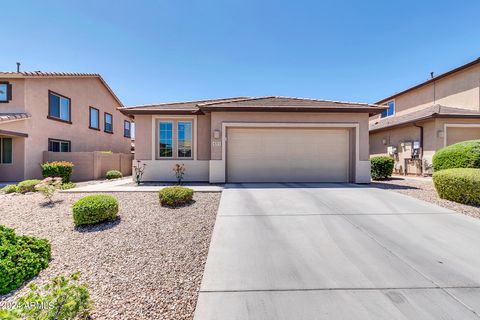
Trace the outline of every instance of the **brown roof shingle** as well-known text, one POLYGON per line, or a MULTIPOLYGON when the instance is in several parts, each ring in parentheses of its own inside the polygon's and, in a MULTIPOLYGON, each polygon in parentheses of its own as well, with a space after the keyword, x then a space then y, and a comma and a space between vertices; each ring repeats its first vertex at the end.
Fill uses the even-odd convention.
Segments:
POLYGON ((27 113, 0 113, 0 122, 12 121, 17 120, 26 119, 31 117, 31 115, 27 113))

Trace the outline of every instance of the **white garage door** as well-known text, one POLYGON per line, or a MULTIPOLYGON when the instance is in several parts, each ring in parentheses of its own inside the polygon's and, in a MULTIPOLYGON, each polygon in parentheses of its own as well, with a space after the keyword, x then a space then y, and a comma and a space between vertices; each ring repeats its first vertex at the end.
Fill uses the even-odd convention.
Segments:
POLYGON ((227 182, 349 182, 349 131, 345 129, 295 128, 229 128, 227 132, 227 182))

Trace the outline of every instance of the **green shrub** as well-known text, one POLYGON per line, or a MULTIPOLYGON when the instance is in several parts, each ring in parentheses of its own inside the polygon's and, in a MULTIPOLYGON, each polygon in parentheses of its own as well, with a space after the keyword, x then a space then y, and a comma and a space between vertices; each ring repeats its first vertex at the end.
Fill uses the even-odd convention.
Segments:
POLYGON ((480 169, 468 168, 455 168, 453 169, 447 169, 434 172, 433 177, 433 181, 438 194, 440 198, 471 205, 480 205, 480 169))
POLYGON ((41 182, 42 181, 35 179, 31 179, 33 180, 25 180, 19 183, 17 187, 18 191, 19 192, 23 194, 29 192, 34 192, 36 191, 35 186, 41 182))
POLYGON ((50 243, 46 240, 28 236, 22 236, 16 235, 13 229, 0 225, 0 294, 6 294, 20 287, 25 281, 29 280, 38 274, 43 269, 47 267, 51 254, 51 248, 50 243))
POLYGON ((106 174, 106 179, 113 179, 122 178, 123 176, 121 172, 117 170, 109 170, 106 174))
POLYGON ((370 158, 371 166, 371 176, 373 180, 385 179, 391 177, 392 173, 393 173, 394 163, 394 159, 388 156, 378 156, 370 158))
POLYGON ((62 185, 60 187, 61 190, 65 190, 75 188, 76 186, 76 184, 71 182, 67 182, 69 183, 62 183, 62 185))
POLYGON ((89 313, 92 303, 88 290, 87 285, 78 283, 79 273, 73 273, 70 277, 62 276, 53 278, 41 289, 32 282, 29 286, 30 292, 19 299, 16 305, 18 307, 0 310, 0 319, 32 319, 55 320, 80 319, 89 319, 89 313))
POLYGON ((176 207, 184 205, 192 201, 193 195, 193 189, 185 187, 175 186, 173 187, 168 187, 164 188, 159 191, 159 197, 161 205, 165 206, 176 207))
POLYGON ((480 168, 480 140, 473 140, 469 141, 466 141, 454 144, 438 150, 434 155, 432 163, 434 171, 438 171, 446 169, 457 168, 480 168))
POLYGON ((42 172, 44 178, 49 177, 61 177, 64 184, 70 182, 70 179, 73 172, 74 164, 70 162, 64 161, 55 161, 53 162, 49 162, 41 164, 42 172))
POLYGON ((18 192, 17 191, 18 189, 16 185, 7 185, 0 190, 7 194, 12 193, 18 192))
POLYGON ((98 194, 84 197, 75 202, 72 207, 74 223, 77 226, 94 224, 105 221, 114 221, 119 210, 118 202, 115 197, 108 195, 98 194))

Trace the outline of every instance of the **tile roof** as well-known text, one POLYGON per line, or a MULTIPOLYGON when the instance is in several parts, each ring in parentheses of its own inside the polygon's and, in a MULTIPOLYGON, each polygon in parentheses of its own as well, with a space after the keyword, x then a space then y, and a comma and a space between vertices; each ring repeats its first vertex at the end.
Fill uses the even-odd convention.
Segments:
POLYGON ((326 100, 302 98, 273 96, 265 97, 240 97, 217 99, 203 100, 136 106, 124 108, 121 111, 128 114, 171 114, 176 113, 185 114, 189 113, 194 114, 200 114, 204 111, 307 111, 329 111, 333 112, 338 111, 367 112, 374 114, 382 111, 387 107, 372 104, 326 100))
POLYGON ((0 72, 0 78, 98 78, 106 88, 113 97, 120 105, 120 106, 124 107, 123 103, 120 100, 116 95, 100 74, 94 73, 86 73, 64 72, 51 72, 35 71, 30 72, 0 72))
POLYGON ((30 118, 31 116, 30 114, 26 113, 0 113, 0 122, 12 121, 30 118))
POLYGON ((380 119, 376 119, 375 121, 371 121, 369 127, 369 131, 375 131, 379 130, 398 126, 432 118, 439 117, 449 117, 456 118, 454 117, 473 118, 480 118, 480 112, 461 108, 450 107, 439 105, 434 105, 427 108, 405 114, 400 116, 396 116, 380 119))

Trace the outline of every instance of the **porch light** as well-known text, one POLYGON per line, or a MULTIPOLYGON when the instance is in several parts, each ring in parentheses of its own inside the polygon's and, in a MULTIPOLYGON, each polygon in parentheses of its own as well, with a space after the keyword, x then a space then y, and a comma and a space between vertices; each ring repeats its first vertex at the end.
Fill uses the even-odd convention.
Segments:
POLYGON ((213 136, 215 139, 219 139, 221 135, 220 130, 214 130, 213 135, 213 136))
POLYGON ((387 141, 384 137, 382 140, 382 144, 385 145, 387 144, 387 141))
POLYGON ((444 131, 442 130, 438 130, 437 133, 437 137, 439 138, 443 138, 444 136, 444 131))

